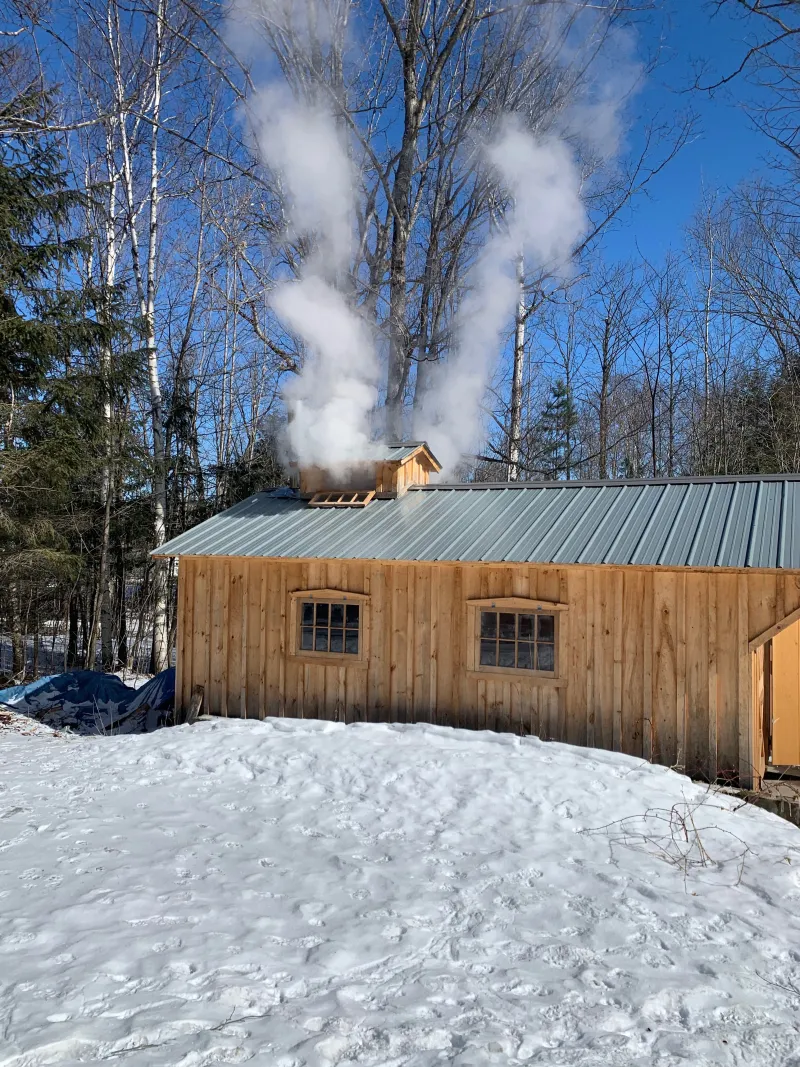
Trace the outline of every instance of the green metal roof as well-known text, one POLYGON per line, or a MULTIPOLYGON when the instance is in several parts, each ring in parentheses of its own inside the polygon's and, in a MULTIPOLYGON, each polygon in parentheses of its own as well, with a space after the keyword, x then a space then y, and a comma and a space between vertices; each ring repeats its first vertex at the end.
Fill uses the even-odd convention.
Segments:
POLYGON ((550 564, 613 564, 675 567, 782 568, 800 571, 800 475, 682 479, 657 481, 514 483, 441 485, 413 488, 397 499, 375 500, 363 509, 314 509, 289 490, 257 494, 166 543, 158 556, 241 556, 281 558, 515 562, 550 564))

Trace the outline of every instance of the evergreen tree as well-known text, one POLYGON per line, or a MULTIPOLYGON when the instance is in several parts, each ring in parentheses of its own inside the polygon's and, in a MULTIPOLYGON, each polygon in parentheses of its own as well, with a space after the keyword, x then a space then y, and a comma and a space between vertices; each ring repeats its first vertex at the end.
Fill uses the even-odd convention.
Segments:
POLYGON ((102 452, 100 412, 105 391, 114 386, 99 371, 98 351, 120 331, 115 311, 117 294, 98 293, 83 281, 76 268, 86 246, 73 232, 75 212, 85 204, 82 195, 71 189, 54 144, 0 144, 0 460, 0 608, 12 637, 14 674, 23 671, 22 632, 32 605, 46 598, 56 601, 61 587, 74 585, 80 573, 92 526, 98 459, 102 452))
POLYGON ((578 417, 572 393, 563 380, 558 379, 551 388, 550 396, 542 416, 542 435, 545 446, 545 456, 544 463, 546 478, 554 480, 569 479, 573 472, 573 458, 574 436, 578 423, 578 417))

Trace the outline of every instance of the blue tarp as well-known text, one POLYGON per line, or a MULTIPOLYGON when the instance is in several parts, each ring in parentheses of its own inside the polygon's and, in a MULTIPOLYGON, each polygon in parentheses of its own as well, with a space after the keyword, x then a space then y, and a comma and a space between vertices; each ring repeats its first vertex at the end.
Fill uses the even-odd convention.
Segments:
POLYGON ((171 668, 151 679, 138 689, 125 685, 117 676, 93 671, 76 671, 41 679, 27 685, 0 690, 0 702, 55 728, 70 727, 82 733, 93 733, 119 730, 123 732, 141 732, 154 730, 173 705, 175 685, 175 670, 171 668))

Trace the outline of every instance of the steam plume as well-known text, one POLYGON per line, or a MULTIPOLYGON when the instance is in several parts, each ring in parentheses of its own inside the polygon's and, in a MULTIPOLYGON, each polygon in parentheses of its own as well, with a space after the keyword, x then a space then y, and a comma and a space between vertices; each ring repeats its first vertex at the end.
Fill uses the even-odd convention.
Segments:
POLYGON ((567 268, 574 245, 586 228, 586 215, 580 195, 580 176, 568 145, 557 137, 537 138, 528 133, 514 116, 505 117, 492 141, 486 146, 485 155, 513 202, 500 227, 490 236, 470 275, 470 291, 462 304, 455 323, 455 348, 447 362, 436 367, 414 432, 428 441, 446 471, 453 472, 464 453, 474 450, 482 433, 481 407, 504 331, 512 316, 519 296, 514 264, 521 253, 530 265, 563 273, 567 268))
POLYGON ((299 104, 279 89, 267 86, 253 101, 254 125, 262 159, 282 181, 286 193, 292 236, 312 239, 315 246, 299 280, 288 281, 276 287, 270 303, 285 327, 303 340, 307 353, 305 366, 286 386, 283 394, 292 415, 288 428, 289 446, 294 457, 304 466, 317 465, 341 472, 375 452, 371 439, 371 416, 377 404, 378 361, 367 325, 336 285, 348 268, 352 249, 356 177, 347 150, 347 144, 331 113, 321 104, 299 104))

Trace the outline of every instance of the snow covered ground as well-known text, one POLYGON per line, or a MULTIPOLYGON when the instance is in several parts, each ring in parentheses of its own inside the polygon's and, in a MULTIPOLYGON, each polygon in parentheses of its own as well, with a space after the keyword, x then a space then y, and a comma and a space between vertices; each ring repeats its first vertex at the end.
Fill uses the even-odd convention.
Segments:
POLYGON ((247 1062, 262 1065, 493 1065, 796 1065, 800 1063, 800 834, 791 824, 628 757, 517 738, 442 729, 271 720, 203 723, 139 736, 85 738, 0 731, 0 1065, 14 1067, 95 1062, 182 1067, 247 1062))

